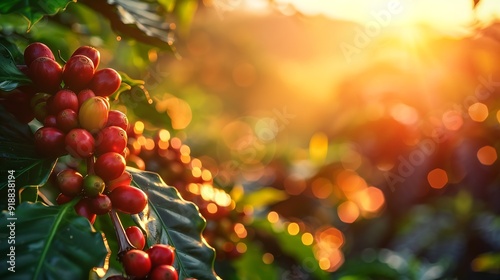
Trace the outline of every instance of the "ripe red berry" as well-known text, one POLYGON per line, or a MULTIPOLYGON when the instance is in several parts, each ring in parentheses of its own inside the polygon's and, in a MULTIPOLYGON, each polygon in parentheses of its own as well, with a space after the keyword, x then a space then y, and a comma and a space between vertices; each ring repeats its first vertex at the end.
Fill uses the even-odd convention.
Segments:
POLYGON ((121 128, 117 126, 110 126, 104 128, 100 130, 96 136, 95 154, 100 155, 109 152, 113 152, 121 154, 127 145, 127 136, 125 131, 121 128))
POLYGON ((109 191, 113 191, 116 187, 121 186, 129 186, 131 183, 133 179, 131 174, 127 171, 125 171, 122 175, 115 179, 107 182, 106 185, 107 190, 109 191))
POLYGON ((85 90, 81 90, 77 95, 78 101, 80 106, 88 99, 92 97, 95 97, 95 95, 93 91, 89 89, 83 89, 85 90))
POLYGON ((65 138, 65 148, 68 153, 74 157, 79 158, 86 158, 92 155, 94 151, 95 143, 93 136, 86 129, 76 128, 69 131, 65 138))
POLYGON ((152 246, 146 251, 151 259, 152 265, 154 267, 162 265, 173 265, 175 257, 175 251, 174 247, 168 245, 162 244, 156 244, 152 246))
POLYGON ((91 211, 96 214, 98 215, 102 215, 107 213, 112 210, 112 205, 111 201, 107 195, 102 194, 98 194, 98 195, 94 197, 90 197, 90 203, 91 211))
POLYGON ((57 179, 57 184, 61 193, 67 196, 72 197, 76 196, 82 192, 83 182, 83 176, 78 172, 72 169, 65 169, 58 173, 56 177, 57 179))
POLYGON ((71 109, 65 109, 63 110, 57 114, 56 119, 56 123, 58 128, 63 131, 66 132, 78 127, 78 114, 74 111, 71 109))
POLYGON ((86 195, 90 197, 95 197, 102 193, 103 192, 105 188, 105 184, 103 180, 99 176, 95 175, 88 175, 83 178, 83 188, 85 195, 86 195))
POLYGON ((35 42, 27 46, 24 51, 24 59, 25 63, 29 66, 34 60, 40 57, 44 57, 48 58, 52 60, 56 60, 52 52, 49 47, 44 44, 39 42, 35 42))
POLYGON ((62 78, 66 86, 74 90, 80 90, 86 87, 88 83, 92 80, 95 70, 94 65, 91 59, 86 56, 82 55, 75 55, 70 57, 70 58, 64 66, 62 74, 62 78))
POLYGON ((96 214, 92 212, 90 207, 89 198, 82 198, 74 207, 75 210, 77 214, 84 217, 88 219, 91 224, 93 224, 94 223, 96 218, 96 214))
POLYGON ((148 254, 143 251, 135 249, 132 249, 124 254, 120 259, 127 275, 137 277, 143 277, 147 276, 151 269, 151 262, 149 258, 148 254))
POLYGON ((55 61, 49 58, 45 57, 39 57, 30 64, 28 69, 29 75, 28 75, 38 89, 45 92, 52 93, 58 90, 60 86, 62 79, 62 69, 60 65, 55 61))
POLYGON ((117 90, 118 90, 121 84, 121 77, 117 71, 111 68, 106 68, 96 71, 89 85, 89 88, 93 90, 96 95, 105 97, 111 95, 117 90))
POLYGON ((56 127, 57 125, 57 121, 56 116, 52 115, 47 115, 49 116, 46 116, 43 122, 43 125, 46 127, 56 127))
POLYGON ((146 194, 141 190, 132 186, 118 186, 112 191, 108 195, 112 202, 113 208, 121 212, 128 214, 135 214, 139 213, 144 210, 148 202, 146 194))
POLYGON ((161 266, 154 267, 150 273, 148 279, 155 280, 178 280, 178 274, 176 270, 173 266, 169 265, 159 265, 161 266))
POLYGON ((103 180, 108 181, 115 179, 122 175, 125 170, 126 164, 125 159, 120 154, 113 152, 109 152, 101 155, 96 159, 94 166, 94 170, 96 175, 100 176, 103 180))
POLYGON ((73 52, 72 56, 79 55, 83 55, 89 58, 93 63, 95 69, 97 69, 100 61, 100 53, 96 48, 89 46, 82 46, 73 52))
POLYGON ((135 248, 141 250, 144 248, 146 242, 145 239, 144 235, 139 227, 135 226, 129 226, 125 231, 128 239, 135 248))
POLYGON ((42 127, 36 131, 35 136, 35 147, 38 152, 42 155, 49 157, 58 157, 66 154, 64 147, 64 142, 65 136, 63 132, 55 128, 51 127, 42 127))
POLYGON ((77 96, 73 91, 66 89, 62 89, 57 92, 53 97, 54 98, 49 99, 49 109, 50 113, 56 115, 60 112, 65 109, 70 109, 76 112, 78 112, 79 108, 79 105, 77 96))
POLYGON ((106 126, 116 126, 120 127, 126 131, 128 127, 128 123, 129 124, 127 116, 122 112, 117 110, 110 110, 108 116, 108 120, 106 126))
POLYGON ((59 205, 61 205, 69 202, 74 198, 69 196, 62 194, 64 193, 60 193, 57 197, 56 199, 56 203, 59 205))

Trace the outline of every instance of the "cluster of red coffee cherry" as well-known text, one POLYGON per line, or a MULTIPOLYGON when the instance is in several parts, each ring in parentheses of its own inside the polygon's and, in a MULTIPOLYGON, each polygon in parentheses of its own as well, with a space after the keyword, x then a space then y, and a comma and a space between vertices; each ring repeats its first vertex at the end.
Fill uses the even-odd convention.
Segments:
POLYGON ((147 204, 147 195, 141 190, 130 186, 131 176, 125 172, 126 162, 123 154, 127 144, 126 130, 128 125, 128 118, 121 112, 110 109, 108 97, 120 87, 121 77, 113 68, 107 68, 95 71, 101 57, 97 49, 87 46, 79 47, 62 67, 55 60, 53 53, 47 46, 41 43, 34 43, 25 48, 24 55, 27 72, 33 83, 32 87, 38 92, 29 100, 36 117, 44 125, 35 132, 35 147, 42 156, 57 157, 67 154, 87 162, 88 174, 84 176, 72 169, 66 169, 57 174, 57 184, 61 192, 57 199, 58 203, 65 203, 78 196, 79 201, 75 206, 77 213, 88 218, 92 223, 97 215, 106 214, 113 208, 125 213, 134 214, 141 212, 147 204))
MULTIPOLYGON (((175 249, 171 246, 163 244, 157 244, 153 245, 145 251, 143 251, 145 244, 145 239, 139 227, 131 226, 126 229, 126 235, 130 242, 135 248, 124 253, 120 258, 126 273, 129 277, 133 277, 133 279, 170 280, 178 280, 178 274, 173 265, 175 257, 175 249)), ((119 275, 107 277, 107 280, 123 280, 128 279, 123 276, 119 275)))
MULTIPOLYGON (((108 97, 119 89, 122 80, 118 72, 111 68, 97 69, 100 59, 100 52, 93 47, 83 46, 77 49, 62 67, 56 60, 51 50, 42 43, 37 42, 28 46, 24 52, 25 64, 17 67, 32 80, 32 84, 19 87, 12 92, 7 102, 23 100, 22 106, 29 108, 31 116, 20 120, 15 111, 10 111, 21 121, 28 122, 35 118, 44 125, 35 132, 35 147, 41 156, 54 158, 69 155, 72 159, 85 163, 86 171, 68 166, 58 170, 54 181, 60 192, 56 200, 59 205, 78 199, 74 207, 76 212, 93 223, 98 215, 110 213, 112 209, 128 214, 136 214, 144 210, 148 202, 147 196, 141 189, 131 186, 132 176, 126 169, 128 117, 118 110, 111 110, 108 97)), ((174 254, 173 247, 160 244, 154 245, 144 253, 145 238, 139 227, 130 227, 125 232, 121 224, 116 230, 127 236, 128 245, 120 246, 127 249, 119 251, 120 260, 129 278, 136 279, 177 279, 177 272, 173 266, 174 254)))

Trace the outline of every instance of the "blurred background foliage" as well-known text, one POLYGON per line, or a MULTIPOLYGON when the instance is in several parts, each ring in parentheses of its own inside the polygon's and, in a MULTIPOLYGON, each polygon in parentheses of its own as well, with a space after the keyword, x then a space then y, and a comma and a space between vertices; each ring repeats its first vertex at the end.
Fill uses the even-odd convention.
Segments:
POLYGON ((500 65, 499 6, 493 1, 394 1, 402 7, 391 11, 391 1, 354 1, 342 4, 324 1, 255 1, 232 0, 96 1, 87 0, 69 4, 63 12, 43 18, 30 27, 27 21, 17 15, 1 15, 0 34, 17 43, 21 50, 32 41, 42 41, 66 58, 80 45, 93 45, 101 52, 102 64, 119 70, 146 83, 121 94, 111 105, 128 114, 142 156, 130 164, 160 173, 166 182, 179 188, 188 199, 197 193, 202 198, 196 201, 208 221, 205 237, 217 250, 216 272, 226 279, 500 279, 500 191, 498 151, 500 65), (188 175, 180 172, 172 161, 158 159, 161 140, 180 149, 180 162, 188 165, 188 175), (201 178, 212 186, 192 185, 191 178, 201 178))

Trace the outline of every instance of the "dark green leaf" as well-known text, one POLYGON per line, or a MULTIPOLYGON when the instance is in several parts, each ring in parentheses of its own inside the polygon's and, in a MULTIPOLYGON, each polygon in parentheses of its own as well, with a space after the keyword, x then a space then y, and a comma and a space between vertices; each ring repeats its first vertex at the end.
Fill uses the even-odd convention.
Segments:
POLYGON ((54 15, 61 11, 65 9, 67 5, 71 2, 76 2, 76 0, 52 0, 48 1, 30 0, 11 0, 9 1, 4 1, 0 2, 0 14, 13 14, 11 13, 19 14, 25 17, 29 21, 28 29, 46 15, 54 15))
POLYGON ((16 64, 12 55, 8 48, 2 44, 0 44, 0 90, 6 91, 10 91, 22 84, 26 84, 31 83, 31 80, 22 73, 16 66, 16 64))
POLYGON ((24 64, 24 54, 21 52, 16 44, 9 41, 8 39, 0 37, 0 44, 7 48, 12 56, 16 64, 24 64))
POLYGON ((73 208, 74 203, 68 203, 61 206, 52 206, 48 207, 40 203, 22 203, 17 208, 13 217, 7 212, 3 212, 0 226, 4 229, 8 229, 15 233, 15 244, 9 244, 8 239, 3 237, 0 247, 1 252, 15 252, 15 274, 8 270, 9 264, 3 260, 0 265, 0 279, 87 279, 92 268, 102 266, 108 253, 107 245, 102 234, 95 231, 87 219, 77 215, 73 208), (7 220, 15 217, 17 220, 7 220), (14 225, 10 229, 7 225, 14 225))
POLYGON ((183 199, 175 188, 166 185, 157 173, 139 171, 135 169, 129 169, 133 176, 133 184, 146 192, 149 199, 149 207, 141 214, 137 216, 138 224, 146 230, 148 239, 148 244, 155 244, 157 243, 168 244, 176 248, 176 259, 174 265, 179 273, 179 279, 191 277, 198 279, 219 279, 213 269, 213 265, 215 254, 214 249, 209 246, 202 238, 201 233, 205 226, 206 222, 199 213, 198 209, 194 204, 183 199))
MULTIPOLYGON (((31 185, 37 186, 42 185, 46 182, 56 163, 55 159, 40 158, 37 154, 34 148, 34 138, 28 125, 17 122, 14 117, 7 113, 0 105, 0 170, 2 170, 1 178, 6 178, 5 172, 12 169, 14 172, 16 189, 18 190, 26 186, 31 185)), ((4 188, 8 185, 5 179, 0 182, 0 189, 4 188)), ((6 198, 2 198, 2 201, 6 198)))

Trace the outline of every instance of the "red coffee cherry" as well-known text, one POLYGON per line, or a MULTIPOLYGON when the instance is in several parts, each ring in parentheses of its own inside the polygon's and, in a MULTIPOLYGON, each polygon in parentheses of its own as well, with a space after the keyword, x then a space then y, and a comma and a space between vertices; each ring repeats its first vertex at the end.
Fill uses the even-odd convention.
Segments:
POLYGON ((90 197, 95 197, 102 193, 103 192, 105 188, 105 184, 103 180, 103 179, 96 175, 90 175, 92 174, 85 176, 83 179, 83 188, 85 195, 86 195, 90 197))
POLYGON ((144 235, 139 227, 135 226, 129 226, 125 231, 128 239, 135 248, 141 250, 144 248, 146 242, 145 239, 144 235))
POLYGON ((81 90, 77 95, 78 101, 80 106, 88 99, 92 97, 95 97, 95 95, 93 91, 89 89, 83 89, 85 90, 81 90))
POLYGON ((93 136, 86 129, 76 128, 69 131, 65 138, 65 148, 68 153, 74 157, 79 158, 86 158, 92 155, 94 151, 95 143, 93 136))
POLYGON ((49 106, 50 113, 56 115, 60 112, 65 109, 70 109, 76 112, 78 112, 79 108, 79 105, 77 95, 73 91, 66 89, 62 89, 57 92, 49 102, 50 108, 49 106))
POLYGON ((69 197, 74 197, 81 193, 83 188, 83 176, 78 172, 72 169, 65 169, 58 173, 56 177, 57 179, 57 184, 61 193, 69 197))
POLYGON ((105 97, 110 95, 119 89, 122 80, 121 77, 117 71, 111 68, 105 68, 95 72, 94 76, 89 84, 89 88, 93 90, 96 95, 105 97))
POLYGON ((91 224, 93 224, 94 223, 96 218, 96 214, 91 211, 90 203, 89 198, 82 198, 74 207, 75 210, 77 214, 84 217, 88 219, 91 224))
POLYGON ((148 279, 153 280, 178 280, 178 274, 176 270, 173 266, 169 265, 159 265, 161 266, 154 267, 150 273, 148 277, 148 279))
POLYGON ((25 63, 29 66, 34 60, 40 57, 45 57, 52 60, 56 60, 52 52, 48 46, 40 42, 36 42, 27 46, 24 51, 24 59, 25 63))
POLYGON ((112 205, 111 201, 107 195, 102 194, 98 194, 98 195, 94 197, 90 197, 90 207, 92 212, 98 215, 102 215, 107 213, 112 210, 112 205))
POLYGON ((151 262, 149 258, 148 254, 143 251, 135 249, 132 249, 124 254, 120 259, 127 275, 137 277, 146 277, 150 271, 151 267, 151 262))
POLYGON ((55 61, 49 58, 45 57, 39 57, 30 64, 28 69, 29 77, 33 82, 38 89, 43 92, 52 93, 58 90, 60 86, 62 79, 62 69, 60 65, 55 61))
POLYGON ((100 61, 100 52, 95 48, 91 46, 82 46, 73 52, 72 56, 79 55, 83 55, 87 57, 93 62, 94 68, 95 69, 97 69, 100 61))
POLYGON ((65 132, 69 132, 69 131, 78 127, 78 114, 74 111, 71 109, 65 109, 58 113, 56 117, 56 121, 57 127, 61 130, 65 132))
POLYGON ((135 214, 139 213, 144 210, 148 202, 146 194, 141 190, 132 186, 118 186, 112 191, 108 195, 113 203, 113 208, 121 212, 128 214, 135 214))
POLYGON ((108 116, 108 120, 106 126, 116 126, 120 127, 126 131, 128 127, 129 122, 127 117, 123 112, 116 110, 110 110, 108 116))
POLYGON ((92 80, 95 70, 94 65, 91 59, 86 56, 82 55, 75 55, 70 57, 70 58, 64 66, 63 69, 62 78, 66 86, 74 90, 80 90, 86 87, 88 83, 92 80))
POLYGON ((175 257, 175 251, 174 247, 168 245, 162 244, 156 244, 152 246, 146 251, 151 259, 152 265, 154 267, 162 265, 173 265, 175 257))
POLYGON ((56 203, 59 205, 61 205, 69 202, 74 198, 69 196, 62 194, 64 193, 60 193, 57 197, 56 199, 56 203))
POLYGON ((127 136, 125 130, 117 126, 110 126, 104 128, 100 130, 96 136, 95 141, 96 144, 95 149, 95 154, 100 155, 109 152, 122 153, 127 145, 127 136))
POLYGON ((132 176, 128 171, 124 171, 124 172, 122 175, 115 179, 107 182, 106 187, 107 191, 113 191, 116 187, 121 186, 129 186, 131 183, 133 179, 132 176))
POLYGON ((109 152, 101 155, 96 159, 94 166, 94 170, 96 175, 100 176, 103 180, 108 181, 113 180, 117 178, 122 175, 126 167, 126 163, 124 158, 120 154, 113 152, 109 152))
POLYGON ((58 157, 66 154, 64 146, 65 136, 63 132, 58 129, 51 127, 42 127, 36 131, 35 135, 35 148, 41 155, 49 157, 58 157))
POLYGON ((43 125, 46 127, 56 127, 57 125, 57 121, 56 116, 52 115, 47 115, 49 116, 46 116, 43 122, 43 125))

